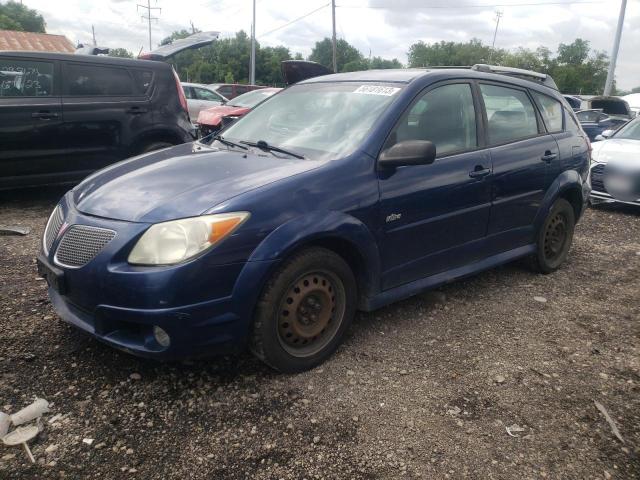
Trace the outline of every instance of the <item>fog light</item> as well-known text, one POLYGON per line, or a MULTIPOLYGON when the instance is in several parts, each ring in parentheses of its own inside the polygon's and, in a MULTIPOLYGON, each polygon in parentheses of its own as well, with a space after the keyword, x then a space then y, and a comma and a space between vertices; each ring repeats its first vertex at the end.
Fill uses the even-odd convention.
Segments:
POLYGON ((160 327, 158 326, 153 326, 153 333, 154 337, 158 344, 159 344, 164 347, 168 347, 170 344, 170 337, 166 331, 160 327))

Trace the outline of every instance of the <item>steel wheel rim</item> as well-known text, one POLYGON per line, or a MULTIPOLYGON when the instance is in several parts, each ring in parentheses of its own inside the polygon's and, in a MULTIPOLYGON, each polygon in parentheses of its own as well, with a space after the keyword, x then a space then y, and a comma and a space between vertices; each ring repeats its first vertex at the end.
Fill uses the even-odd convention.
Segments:
POLYGON ((342 322, 344 314, 346 297, 343 284, 336 275, 327 271, 316 271, 309 273, 303 274, 290 285, 282 299, 278 312, 277 333, 280 344, 290 355, 298 357, 308 357, 317 353, 326 347, 335 336, 342 322))
POLYGON ((544 242, 544 255, 549 260, 555 260, 561 255, 565 245, 567 237, 567 221, 565 215, 561 213, 557 213, 549 222, 545 231, 544 242))

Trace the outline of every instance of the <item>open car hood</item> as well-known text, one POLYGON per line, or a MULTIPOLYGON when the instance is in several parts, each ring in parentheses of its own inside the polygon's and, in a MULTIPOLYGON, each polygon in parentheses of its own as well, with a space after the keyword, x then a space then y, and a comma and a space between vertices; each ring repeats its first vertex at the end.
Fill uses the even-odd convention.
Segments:
POLYGON ((281 62, 281 70, 285 83, 288 85, 294 84, 306 79, 333 73, 332 71, 323 65, 315 62, 298 60, 289 60, 281 62))
POLYGON ((163 45, 150 52, 141 54, 138 58, 142 59, 162 61, 167 59, 185 50, 199 48, 210 44, 218 38, 220 32, 210 31, 205 32, 199 32, 182 39, 175 40, 169 44, 163 45))

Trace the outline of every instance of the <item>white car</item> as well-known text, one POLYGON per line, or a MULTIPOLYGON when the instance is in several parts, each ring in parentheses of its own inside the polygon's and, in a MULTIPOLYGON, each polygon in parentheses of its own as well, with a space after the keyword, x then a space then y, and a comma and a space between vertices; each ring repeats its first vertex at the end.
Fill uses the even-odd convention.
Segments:
POLYGON ((187 101, 190 119, 193 121, 198 118, 200 111, 205 109, 224 104, 229 100, 209 86, 199 84, 181 82, 187 101))
POLYGON ((631 121, 615 132, 606 131, 602 134, 607 138, 592 143, 592 161, 590 169, 590 179, 592 190, 590 196, 590 203, 595 204, 605 202, 617 202, 636 205, 640 206, 640 117, 631 121))

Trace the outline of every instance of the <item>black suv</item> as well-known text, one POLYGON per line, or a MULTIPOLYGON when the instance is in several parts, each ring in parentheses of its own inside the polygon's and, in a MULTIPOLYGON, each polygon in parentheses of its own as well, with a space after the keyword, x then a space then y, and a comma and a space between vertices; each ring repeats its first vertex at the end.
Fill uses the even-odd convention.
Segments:
POLYGON ((186 100, 177 76, 170 65, 161 61, 126 59, 102 56, 35 52, 0 52, 0 189, 47 183, 70 182, 79 180, 91 172, 114 162, 145 152, 194 140, 195 132, 188 115, 186 100))

